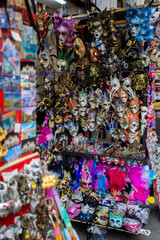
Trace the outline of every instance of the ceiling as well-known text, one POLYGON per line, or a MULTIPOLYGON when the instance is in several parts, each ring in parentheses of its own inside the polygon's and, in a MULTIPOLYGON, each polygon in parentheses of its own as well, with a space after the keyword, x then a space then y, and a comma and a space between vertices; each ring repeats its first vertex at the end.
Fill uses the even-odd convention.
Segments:
POLYGON ((56 1, 54 0, 39 0, 37 1, 43 4, 47 4, 45 5, 53 9, 57 9, 61 7, 62 5, 56 1))

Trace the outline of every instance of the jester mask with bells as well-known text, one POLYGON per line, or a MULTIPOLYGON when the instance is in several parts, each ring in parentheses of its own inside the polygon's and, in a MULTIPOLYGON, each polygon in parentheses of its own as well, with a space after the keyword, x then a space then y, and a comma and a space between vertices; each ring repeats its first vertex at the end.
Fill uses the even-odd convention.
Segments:
POLYGON ((69 107, 69 108, 73 115, 73 116, 77 117, 78 116, 79 108, 79 104, 77 100, 71 99, 70 100, 70 101, 65 104, 69 107))
POLYGON ((70 18, 63 18, 61 13, 59 16, 57 13, 54 13, 54 32, 57 36, 59 41, 59 45, 62 46, 72 46, 74 41, 76 37, 76 30, 75 28, 78 24, 79 20, 77 20, 70 18))
POLYGON ((105 48, 103 42, 104 40, 104 43, 107 36, 107 22, 109 17, 109 13, 105 10, 103 12, 99 12, 95 11, 94 12, 93 16, 89 18, 88 25, 89 32, 94 35, 95 41, 92 45, 94 48, 94 46, 98 46, 99 50, 101 50, 103 54, 105 52, 105 48))
POLYGON ((152 39, 153 39, 153 31, 155 27, 149 23, 153 22, 152 21, 151 15, 153 15, 155 11, 151 10, 152 7, 148 7, 137 8, 136 5, 136 3, 132 8, 131 5, 127 4, 126 15, 127 23, 127 27, 129 27, 129 29, 133 37, 140 42, 148 41, 152 39))
POLYGON ((76 120, 75 118, 74 121, 68 120, 68 124, 64 125, 65 128, 68 129, 71 135, 71 136, 75 137, 78 133, 79 129, 79 125, 76 120))
POLYGON ((136 116, 140 115, 139 114, 139 110, 140 102, 138 97, 134 98, 136 99, 131 99, 129 106, 130 106, 130 109, 133 115, 134 114, 136 116))
POLYGON ((96 129, 96 111, 94 110, 89 110, 88 115, 87 122, 88 124, 87 125, 89 130, 92 132, 96 129))

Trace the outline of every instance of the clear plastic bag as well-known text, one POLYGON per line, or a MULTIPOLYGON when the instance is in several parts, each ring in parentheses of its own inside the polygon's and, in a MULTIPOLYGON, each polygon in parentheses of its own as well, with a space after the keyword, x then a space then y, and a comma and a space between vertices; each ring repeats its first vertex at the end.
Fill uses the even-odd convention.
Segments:
POLYGON ((95 225, 91 236, 91 240, 107 240, 107 229, 101 229, 95 225))

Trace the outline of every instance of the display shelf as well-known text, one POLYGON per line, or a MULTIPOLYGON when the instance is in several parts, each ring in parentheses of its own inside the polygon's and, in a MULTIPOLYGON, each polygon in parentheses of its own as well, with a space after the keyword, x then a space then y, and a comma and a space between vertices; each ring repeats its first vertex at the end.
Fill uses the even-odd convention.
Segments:
POLYGON ((39 157, 39 153, 38 152, 34 152, 36 153, 33 153, 18 159, 9 163, 4 165, 5 166, 0 167, 0 172, 1 172, 7 169, 11 168, 11 167, 21 163, 27 160, 32 158, 39 157))
POLYGON ((33 64, 34 60, 26 59, 25 59, 21 59, 21 62, 32 62, 33 64))
MULTIPOLYGON (((103 229, 106 229, 115 230, 127 233, 138 235, 140 233, 136 232, 138 233, 133 233, 126 230, 125 229, 115 228, 108 226, 105 225, 105 226, 99 224, 93 224, 95 225, 103 229)), ((94 223, 88 223, 84 221, 81 221, 77 219, 70 219, 72 223, 73 222, 74 222, 86 224, 92 224, 94 223)))

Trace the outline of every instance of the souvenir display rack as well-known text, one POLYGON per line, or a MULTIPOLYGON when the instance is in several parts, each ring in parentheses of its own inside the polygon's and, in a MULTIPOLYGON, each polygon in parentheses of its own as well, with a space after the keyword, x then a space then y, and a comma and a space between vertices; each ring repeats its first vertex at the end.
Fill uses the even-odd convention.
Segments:
POLYGON ((154 80, 152 74, 155 62, 150 59, 150 55, 155 46, 151 41, 158 30, 155 19, 150 17, 156 13, 158 2, 152 6, 136 7, 111 11, 95 11, 86 18, 78 23, 75 17, 64 18, 55 13, 52 18, 45 11, 45 6, 40 4, 38 18, 39 27, 46 20, 40 32, 41 40, 45 42, 48 31, 48 26, 53 24, 55 33, 57 37, 57 56, 52 54, 53 40, 50 46, 43 45, 38 57, 37 66, 37 77, 41 86, 38 90, 41 98, 37 108, 38 116, 37 120, 38 124, 37 147, 42 158, 47 162, 49 170, 56 173, 61 180, 56 187, 70 217, 84 221, 113 227, 116 217, 121 223, 121 227, 117 225, 117 231, 125 226, 125 220, 138 224, 136 229, 126 225, 126 229, 133 233, 138 233, 146 219, 148 215, 147 208, 140 208, 138 204, 143 205, 153 202, 153 197, 149 195, 152 182, 155 176, 152 170, 148 168, 147 164, 145 143, 148 111, 147 97, 150 93, 154 80), (126 10, 126 20, 119 21, 117 13, 126 10), (137 13, 136 20, 139 27, 137 32, 134 17, 137 13), (124 24, 122 28, 116 29, 116 24, 124 24), (105 210, 99 203, 106 202, 105 210), (141 209, 144 214, 135 216, 141 209), (107 201, 114 201, 111 207, 107 201), (117 183, 112 180, 118 176, 117 183), (117 186, 122 181, 124 186, 117 186), (76 33, 76 29, 81 31, 76 33), (102 223, 100 214, 104 222, 102 223), (144 179, 145 183, 141 184, 144 179))

